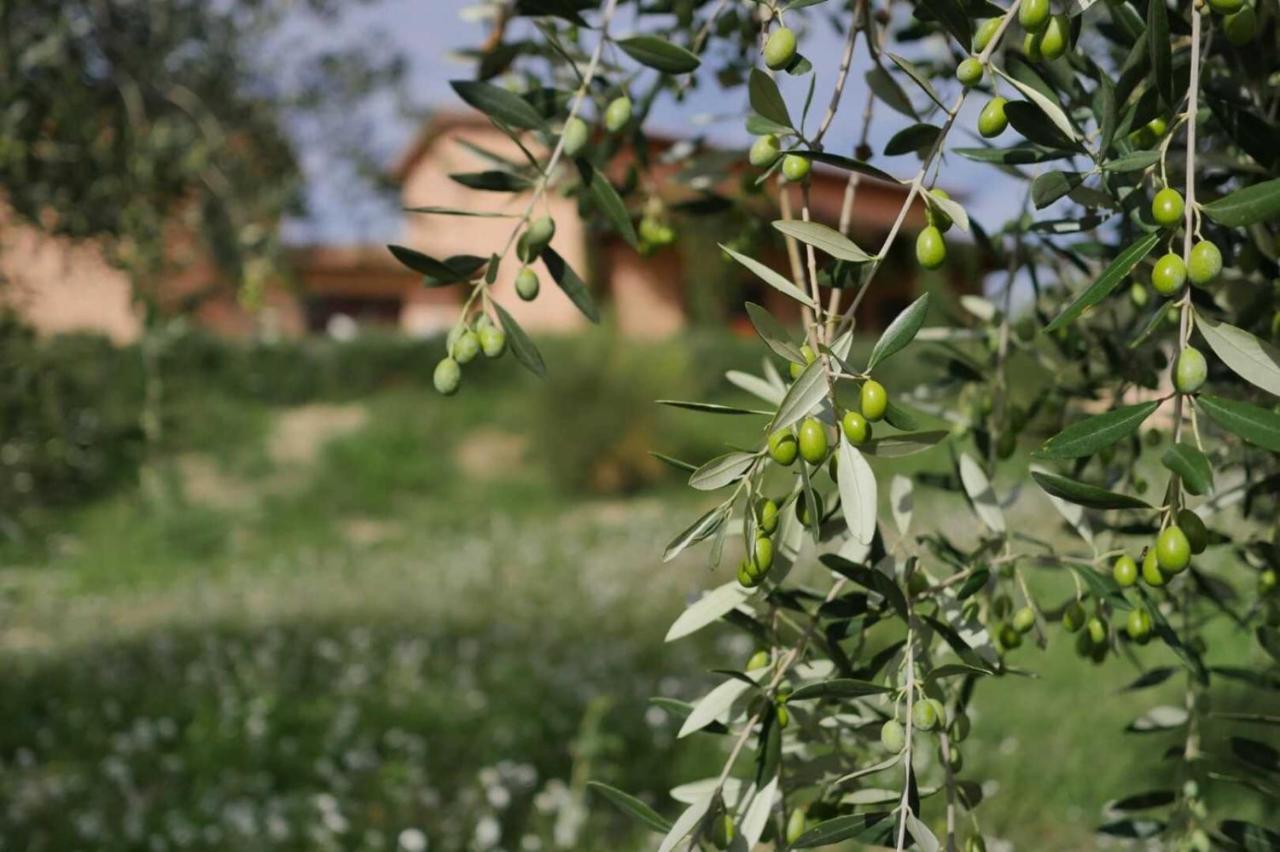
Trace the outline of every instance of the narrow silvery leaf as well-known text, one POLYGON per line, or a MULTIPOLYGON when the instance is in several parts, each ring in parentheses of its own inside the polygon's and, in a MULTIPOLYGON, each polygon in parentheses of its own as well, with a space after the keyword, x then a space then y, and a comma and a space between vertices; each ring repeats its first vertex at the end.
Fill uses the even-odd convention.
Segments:
POLYGON ((707 797, 691 805, 679 816, 658 848, 658 852, 670 852, 689 835, 706 813, 711 805, 712 796, 707 797))
POLYGON ((776 774, 765 786, 756 793, 741 820, 740 827, 744 844, 747 849, 754 849, 759 842, 768 823, 770 812, 777 797, 778 778, 776 774))
POLYGON ((1044 112, 1059 130, 1073 142, 1079 141, 1080 136, 1059 104, 1051 100, 1039 91, 992 66, 1003 77, 1044 112))
POLYGON ((756 458, 754 454, 743 452, 731 452, 712 459, 700 467, 690 476, 689 485, 695 489, 707 491, 719 489, 741 478, 753 465, 756 458))
POLYGON ((890 490, 890 502, 895 524, 903 538, 907 535, 912 520, 914 500, 913 495, 913 485, 909 478, 900 474, 896 474, 891 481, 890 490))
POLYGON ((997 309, 993 302, 985 298, 970 294, 961 295, 959 300, 962 307, 977 318, 988 322, 996 315, 997 309))
POLYGON ((722 787, 717 776, 712 776, 681 784, 671 789, 668 794, 674 801, 687 805, 694 804, 703 799, 714 794, 716 790, 720 789, 723 799, 727 802, 736 801, 743 792, 754 785, 744 785, 742 781, 732 777, 726 778, 722 787))
POLYGON ((829 390, 824 369, 820 360, 816 360, 805 368, 804 372, 795 380, 778 409, 769 428, 770 433, 788 427, 804 417, 825 398, 829 390))
POLYGON ((848 238, 835 229, 817 222, 793 220, 777 220, 772 223, 775 229, 787 236, 814 247, 835 258, 855 262, 866 262, 873 258, 848 238))
POLYGON ((776 406, 780 404, 785 394, 785 388, 774 384, 764 379, 742 371, 731 370, 726 373, 726 379, 736 386, 776 406))
POLYGON ((940 845, 938 840, 927 826, 912 813, 908 813, 906 817, 908 830, 921 852, 938 852, 940 845))
POLYGON ((761 262, 721 245, 720 247, 734 259, 747 268, 768 284, 791 298, 812 309, 816 309, 816 305, 810 297, 796 286, 791 280, 761 262))
POLYGON ((683 74, 697 69, 700 63, 699 58, 687 49, 653 36, 642 35, 623 39, 616 42, 620 48, 639 63, 663 72, 673 74, 683 74))
POLYGON ((597 791, 606 798, 618 808, 655 831, 665 833, 670 830, 672 824, 639 799, 615 788, 597 781, 588 781, 587 786, 597 791))
POLYGON ((1226 323, 1216 322, 1196 312, 1196 326, 1211 348, 1228 368, 1247 381, 1275 395, 1280 395, 1280 351, 1246 331, 1226 323))
POLYGON ((742 604, 754 594, 754 590, 744 588, 734 580, 711 591, 687 608, 674 622, 665 637, 665 641, 670 642, 687 636, 716 621, 742 604))
POLYGON ((1217 223, 1226 227, 1243 227, 1262 222, 1280 218, 1280 177, 1271 180, 1245 187, 1204 205, 1201 209, 1211 219, 1217 223))
POLYGON ((697 702, 676 736, 682 738, 696 732, 714 721, 728 722, 728 712, 735 701, 750 688, 750 684, 736 678, 732 678, 722 683, 697 702))
POLYGON ((1223 428, 1254 444, 1276 452, 1280 452, 1280 414, 1248 403, 1203 394, 1196 398, 1196 405, 1208 414, 1211 419, 1223 428))
POLYGON ((872 542, 876 529, 877 487, 874 473, 860 452, 846 440, 841 440, 838 462, 838 484, 844 516, 853 539, 864 544, 872 542))
POLYGON ((727 505, 722 505, 703 514, 691 525, 674 538, 665 549, 663 558, 664 562, 672 560, 691 545, 708 537, 724 522, 727 517, 729 509, 727 505))
MULTIPOLYGON (((1089 543, 1093 543, 1093 535, 1091 527, 1086 519, 1083 507, 1077 504, 1068 502, 1053 494, 1046 491, 1046 496, 1054 507, 1077 533, 1089 543)), ((1042 469, 1033 467, 1033 471, 1045 473, 1042 469)))
POLYGON ((1156 400, 1119 408, 1075 422, 1046 442, 1033 456, 1044 459, 1069 459, 1091 455, 1132 434, 1159 406, 1160 401, 1156 400))
POLYGON ((1101 510, 1112 509, 1138 509, 1151 508, 1150 504, 1140 499, 1069 478, 1041 471, 1032 471, 1032 477, 1045 492, 1084 507, 1101 510))
POLYGON ((967 454, 961 454, 959 467, 963 485, 973 504, 976 513, 986 526, 994 532, 1002 533, 1006 531, 1005 520, 991 484, 979 465, 967 454))
POLYGON ((901 350, 911 342, 922 327, 928 311, 930 296, 926 293, 917 299, 896 316, 877 341, 869 358, 867 370, 871 371, 879 364, 901 350))
POLYGON ((953 199, 940 197, 931 192, 927 192, 922 194, 925 201, 928 206, 936 208, 940 211, 958 227, 963 231, 967 232, 971 229, 968 216, 962 205, 953 199))

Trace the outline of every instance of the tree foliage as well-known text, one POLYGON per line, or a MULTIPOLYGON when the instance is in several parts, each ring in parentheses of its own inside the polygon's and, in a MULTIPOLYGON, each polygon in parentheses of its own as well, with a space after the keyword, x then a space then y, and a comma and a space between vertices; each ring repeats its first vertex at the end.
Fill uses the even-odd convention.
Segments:
POLYGON ((679 735, 724 737, 728 756, 720 775, 673 790, 673 819, 611 787, 598 788, 606 800, 664 835, 658 848, 748 848, 767 836, 780 848, 808 848, 848 840, 903 849, 983 849, 981 781, 965 773, 959 749, 985 680, 1023 676, 1036 660, 1022 645, 1073 642, 1083 663, 1101 664, 1155 643, 1161 662, 1133 683, 1135 691, 1181 677, 1183 700, 1151 707, 1128 731, 1166 734, 1148 756, 1156 789, 1117 792, 1099 832, 1188 850, 1277 848, 1278 836, 1221 806, 1241 791, 1275 797, 1273 750, 1249 735, 1280 722, 1275 713, 1215 714, 1213 700, 1225 688, 1249 687, 1259 707, 1274 706, 1280 650, 1280 529, 1276 526, 1280 441, 1277 272, 1280 39, 1274 3, 1108 0, 1092 2, 922 0, 892 7, 860 0, 634 3, 617 0, 527 0, 501 5, 496 35, 479 55, 479 77, 455 88, 529 154, 498 169, 529 202, 506 243, 464 275, 469 292, 445 362, 456 391, 459 338, 501 322, 524 366, 543 372, 535 347, 490 291, 499 264, 533 264, 554 236, 534 212, 551 189, 574 195, 599 225, 650 248, 679 213, 655 194, 644 124, 655 103, 712 84, 737 101, 756 144, 736 159, 703 148, 681 153, 681 175, 700 175, 698 205, 750 206, 763 185, 776 185, 788 268, 767 266, 758 240, 725 245, 725 256, 803 307, 799 337, 757 304, 748 311, 766 349, 760 375, 735 374, 730 381, 760 398, 753 408, 667 400, 705 416, 739 415, 759 422, 758 442, 709 460, 669 460, 722 499, 671 540, 666 559, 704 545, 712 565, 736 562, 736 575, 692 604, 670 629, 670 641, 721 622, 752 637, 760 651, 689 708, 679 735), (991 261, 990 298, 965 297, 965 315, 944 317, 924 299, 909 306, 875 341, 869 361, 854 357, 855 311, 918 203, 929 219, 915 237, 917 260, 929 270, 947 264, 947 242, 965 231, 991 261), (978 222, 935 184, 945 162, 962 156, 1023 181, 1026 200, 1006 223, 978 222), (871 180, 900 180, 907 196, 883 244, 859 247, 847 231, 859 186, 871 180), (903 179, 874 164, 866 125, 889 109, 915 122, 888 142, 889 153, 917 153, 919 168, 903 179), (813 221, 808 177, 814 164, 848 173, 847 207, 837 223, 813 221), (961 533, 913 512, 914 490, 936 487, 963 495, 974 515, 961 533), (906 347, 925 347, 941 369, 910 387, 885 388, 876 378, 881 363, 906 347), (942 446, 953 462, 950 476, 913 479, 881 472, 882 458, 942 446), (867 54, 865 125, 858 139, 828 133, 854 90, 849 57, 867 54), (1216 654, 1203 637, 1219 621, 1253 639, 1247 660, 1216 654), (800 32, 825 25, 845 38, 841 57, 806 55, 800 32), (1037 599, 1029 575, 1044 571, 1071 578, 1076 591, 1064 599, 1037 599), (1040 444, 1029 478, 1006 464, 1022 437, 1040 444), (636 152, 633 170, 615 185, 608 165, 624 146, 636 152), (786 74, 808 82, 804 100, 787 99, 775 81, 786 74), (1032 529, 1008 519, 1024 500, 1044 508, 1032 529), (978 102, 977 147, 958 130, 978 102), (940 819, 926 819, 923 800, 938 797, 940 819), (814 91, 819 69, 831 95, 814 91))

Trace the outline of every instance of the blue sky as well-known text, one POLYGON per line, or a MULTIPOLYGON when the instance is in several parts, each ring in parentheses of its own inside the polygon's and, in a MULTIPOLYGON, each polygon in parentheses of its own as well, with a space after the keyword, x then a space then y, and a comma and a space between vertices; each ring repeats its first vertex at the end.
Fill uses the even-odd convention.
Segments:
MULTIPOLYGON (((463 19, 467 0, 385 0, 377 5, 348 14, 341 27, 341 37, 383 40, 404 51, 410 62, 408 89, 413 100, 427 109, 461 107, 448 84, 449 79, 471 77, 472 67, 451 57, 452 51, 477 44, 485 34, 484 26, 463 19)), ((304 159, 310 178, 312 216, 289 227, 289 238, 298 241, 367 242, 395 238, 400 218, 394 208, 352 191, 352 183, 319 152, 304 150, 304 159)), ((746 96, 742 88, 727 93, 710 81, 683 104, 662 102, 652 120, 659 129, 674 131, 693 126, 719 144, 744 147, 750 142, 740 119, 746 96)), ((946 162, 939 183, 961 198, 972 215, 989 228, 997 227, 1014 211, 1024 189, 993 169, 951 155, 946 162)), ((840 112, 826 140, 829 151, 848 152, 860 134, 862 109, 867 92, 864 76, 869 65, 861 42, 840 112)), ((840 38, 815 17, 813 30, 802 37, 801 51, 815 60, 818 78, 813 110, 819 118, 829 96, 842 47, 840 38)), ((390 105, 372 104, 372 113, 378 116, 373 143, 389 164, 417 131, 416 122, 393 119, 390 105)), ((892 134, 911 122, 878 103, 871 136, 872 149, 879 153, 892 134)), ((978 144, 972 131, 982 99, 971 98, 950 138, 949 146, 978 144)), ((877 156, 873 162, 892 173, 909 179, 919 166, 914 154, 890 158, 877 156)), ((788 102, 802 103, 806 83, 790 79, 788 102)), ((910 54, 914 59, 941 44, 913 45, 910 54)), ((627 20, 615 25, 615 33, 626 34, 627 20)), ((955 93, 948 89, 942 96, 948 103, 955 93)), ((920 104, 924 97, 909 88, 910 92, 920 104)))

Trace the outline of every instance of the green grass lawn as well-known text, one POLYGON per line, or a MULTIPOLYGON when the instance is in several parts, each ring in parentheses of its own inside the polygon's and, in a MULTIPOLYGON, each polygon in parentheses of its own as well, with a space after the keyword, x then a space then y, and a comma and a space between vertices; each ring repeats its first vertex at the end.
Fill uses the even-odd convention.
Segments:
MULTIPOLYGON (((47 543, 8 549, 0 581, 0 850, 85 849, 648 849, 653 841, 584 790, 592 777, 629 789, 672 815, 666 789, 716 772, 724 744, 710 735, 674 742, 676 724, 645 702, 650 696, 698 697, 716 678, 707 671, 741 662, 751 650, 743 638, 720 626, 668 646, 661 638, 690 595, 728 580, 731 561, 712 572, 699 552, 663 566, 661 546, 697 512, 700 499, 648 468, 628 468, 605 451, 596 477, 631 490, 623 496, 584 496, 559 469, 603 433, 642 457, 641 439, 682 454, 711 453, 722 438, 690 413, 635 414, 601 427, 589 384, 567 377, 552 396, 531 383, 483 385, 446 402, 415 388, 392 388, 340 404, 284 409, 209 394, 177 405, 170 448, 155 468, 170 485, 161 501, 127 490, 65 514, 47 543), (640 417, 651 417, 642 435, 627 430, 640 417)), ((983 681, 965 754, 967 776, 986 780, 987 801, 977 810, 985 832, 1026 850, 1091 850, 1104 802, 1163 784, 1160 739, 1123 735, 1124 726, 1157 699, 1181 701, 1181 678, 1140 694, 1119 691, 1142 670, 1134 661, 1082 662, 1055 628, 1047 655, 1019 650, 1014 660, 1038 676, 983 681)), ((1015 527, 1075 548, 1040 496, 1027 494, 1013 511, 1015 527)), ((921 490, 916 523, 938 522, 958 531, 974 527, 964 503, 944 493, 921 490)), ((1069 593, 1071 582, 1056 572, 1031 572, 1032 586, 1050 604, 1069 593)), ((1225 632, 1210 637, 1210 660, 1240 660, 1247 640, 1225 632)), ((903 471, 947 466, 941 450, 898 464, 903 471)), ((1143 665, 1169 664, 1172 656, 1155 645, 1141 651, 1143 665)))

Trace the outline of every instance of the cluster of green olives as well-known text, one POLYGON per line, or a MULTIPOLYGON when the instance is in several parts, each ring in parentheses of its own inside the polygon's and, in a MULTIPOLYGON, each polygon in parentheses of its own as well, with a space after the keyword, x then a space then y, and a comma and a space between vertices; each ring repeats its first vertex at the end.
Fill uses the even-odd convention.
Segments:
MULTIPOLYGON (((946 245, 943 233, 951 228, 952 222, 950 217, 938 207, 931 204, 926 206, 926 227, 921 230, 917 237, 915 249, 918 263, 925 269, 934 270, 942 266, 946 258, 946 245)), ((939 188, 929 190, 935 198, 946 200, 950 197, 945 191, 939 188)))
POLYGON ((1223 30, 1229 42, 1239 47, 1251 41, 1258 31, 1257 14, 1254 8, 1244 0, 1208 0, 1208 5, 1212 11, 1223 17, 1223 30))
POLYGON ((1022 637, 1033 629, 1036 623, 1036 613, 1034 608, 1028 604, 1015 611, 1010 615, 1011 603, 1007 597, 1003 597, 994 602, 998 605, 993 607, 994 614, 1003 619, 995 633, 995 637, 1002 649, 1008 651, 1020 647, 1023 641, 1022 637), (1003 609, 999 604, 1004 601, 1003 609))
MULTIPOLYGON (((781 141, 776 134, 769 133, 758 136, 749 150, 748 159, 752 166, 764 169, 771 167, 782 157, 780 170, 785 180, 794 183, 805 182, 811 173, 812 163, 808 158, 795 153, 783 154, 781 141)), ((773 70, 785 70, 798 60, 796 37, 794 31, 786 27, 777 27, 770 35, 763 49, 763 56, 766 66, 773 70)))
MULTIPOLYGON (((561 132, 563 153, 569 157, 576 157, 584 151, 590 139, 590 128, 582 118, 575 116, 566 122, 561 132)), ((626 127, 632 119, 633 109, 632 100, 624 94, 615 98, 608 103, 602 117, 606 130, 611 133, 617 133, 626 127)))
POLYGON ((490 358, 499 358, 506 350, 506 335, 503 329, 495 325, 487 314, 481 314, 472 325, 464 322, 451 329, 446 339, 446 357, 436 364, 433 375, 433 383, 436 390, 443 395, 452 395, 458 390, 461 379, 461 366, 472 361, 481 353, 490 358))
MULTIPOLYGON (((791 466, 798 456, 811 465, 821 465, 827 458, 831 447, 826 426, 816 417, 807 417, 802 420, 796 429, 788 428, 775 431, 768 439, 767 450, 772 461, 782 466, 791 466)), ((872 423, 883 420, 888 408, 888 396, 885 387, 873 378, 863 382, 859 395, 859 411, 847 410, 840 419, 840 430, 852 445, 862 446, 872 439, 872 423)), ((802 512, 803 501, 799 501, 797 511, 802 512)))
MULTIPOLYGON (((964 764, 958 744, 968 737, 970 722, 965 714, 959 713, 949 721, 945 705, 938 698, 924 697, 912 703, 911 718, 913 731, 927 732, 946 731, 949 741, 949 764, 952 772, 959 772, 964 764)), ((892 754, 899 754, 906 746, 906 728, 894 715, 883 723, 880 730, 881 745, 892 754)), ((938 757, 942 758, 941 749, 938 757)))
MULTIPOLYGON (((746 588, 754 588, 762 582, 774 564, 775 548, 773 538, 779 523, 779 506, 775 500, 766 498, 758 502, 755 507, 756 532, 751 550, 740 563, 737 576, 739 583, 746 588)), ((748 670, 759 667, 758 653, 748 664, 748 670)))
POLYGON ((1051 13, 1049 0, 1024 0, 1019 8, 1019 22, 1025 32, 1023 51, 1031 61, 1054 60, 1065 54, 1070 44, 1070 20, 1065 14, 1055 15, 1051 13))
POLYGON ((1140 570, 1137 562, 1127 554, 1119 556, 1113 564, 1113 577, 1120 587, 1130 587, 1136 585, 1140 577, 1148 586, 1159 587, 1166 585, 1172 577, 1180 573, 1190 565, 1192 555, 1198 555, 1207 548, 1209 540, 1208 531, 1203 521, 1195 512, 1184 508, 1176 514, 1175 522, 1164 527, 1144 553, 1140 570))
POLYGON ((533 301, 540 292, 539 278, 530 265, 538 258, 550 243, 556 231, 554 220, 547 215, 531 222, 518 239, 516 246, 517 256, 524 264, 517 274, 514 284, 517 295, 524 301, 533 301))
MULTIPOLYGON (((1005 98, 996 96, 989 100, 984 106, 979 116, 978 127, 980 134, 985 138, 993 138, 1000 135, 1006 129, 1008 124, 1004 109, 1007 102, 1005 98)), ((976 56, 971 56, 960 63, 957 69, 957 76, 961 83, 967 88, 977 85, 981 80, 985 70, 976 56)), ((992 18, 983 21, 976 30, 973 43, 973 52, 978 55, 986 49, 999 30, 1001 22, 1001 18, 992 18)))

